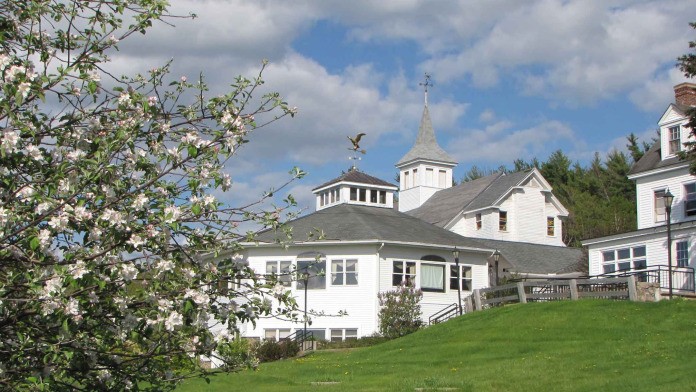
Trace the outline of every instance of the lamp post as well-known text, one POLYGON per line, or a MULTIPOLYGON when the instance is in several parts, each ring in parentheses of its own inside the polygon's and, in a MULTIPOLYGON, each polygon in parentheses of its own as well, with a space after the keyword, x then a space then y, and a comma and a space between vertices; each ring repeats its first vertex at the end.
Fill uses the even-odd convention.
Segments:
POLYGON ((499 284, 499 261, 501 254, 497 249, 493 252, 492 256, 495 263, 495 283, 497 287, 499 284))
POLYGON ((457 276, 457 281, 458 303, 458 311, 459 315, 462 315, 461 296, 461 279, 462 281, 461 270, 459 264, 459 251, 457 247, 456 246, 452 252, 452 253, 454 257, 455 261, 457 276))
POLYGON ((307 299, 308 281, 310 276, 308 271, 305 270, 301 275, 301 278, 304 284, 304 323, 303 340, 302 338, 303 344, 303 350, 305 349, 304 345, 307 338, 307 324, 308 320, 307 315, 307 299))
POLYGON ((668 264, 668 280, 669 298, 672 299, 673 295, 673 288, 672 265, 672 258, 671 245, 672 241, 671 234, 671 209, 674 197, 670 192, 668 188, 663 196, 663 201, 667 216, 667 242, 668 264))

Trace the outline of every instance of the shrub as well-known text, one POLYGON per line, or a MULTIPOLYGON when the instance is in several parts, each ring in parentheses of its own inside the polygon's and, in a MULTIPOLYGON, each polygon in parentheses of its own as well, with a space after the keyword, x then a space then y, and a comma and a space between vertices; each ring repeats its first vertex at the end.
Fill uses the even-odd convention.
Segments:
POLYGON ((381 308, 379 312, 379 330, 382 336, 391 339, 400 337, 416 331, 424 324, 421 318, 422 313, 420 306, 420 301, 423 295, 421 290, 409 285, 401 285, 395 290, 377 294, 381 308))
POLYGON ((279 342, 271 340, 266 340, 260 344, 257 350, 257 356, 260 362, 268 362, 275 361, 280 359, 293 357, 299 353, 300 348, 297 342, 290 340, 283 340, 279 342))
POLYGON ((385 337, 378 334, 364 337, 357 339, 350 339, 342 341, 337 341, 333 342, 325 341, 320 342, 318 349, 329 349, 350 348, 365 347, 372 346, 388 341, 389 339, 385 337))
POLYGON ((255 344, 245 339, 236 339, 231 341, 218 344, 216 350, 219 358, 224 362, 224 366, 226 370, 233 370, 247 368, 255 368, 259 362, 255 352, 257 348, 255 344))

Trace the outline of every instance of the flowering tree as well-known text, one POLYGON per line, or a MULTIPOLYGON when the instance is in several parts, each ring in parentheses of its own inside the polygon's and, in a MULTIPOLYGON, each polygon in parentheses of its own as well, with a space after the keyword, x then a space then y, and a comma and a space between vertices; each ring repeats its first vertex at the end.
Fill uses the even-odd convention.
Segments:
MULTIPOLYGON (((201 374, 196 357, 213 353, 217 341, 208 328, 214 322, 225 331, 234 331, 237 324, 271 312, 267 292, 279 299, 284 312, 292 312, 293 304, 287 293, 265 290, 239 254, 237 226, 244 221, 251 221, 273 228, 293 201, 289 196, 285 205, 265 212, 258 203, 232 208, 216 200, 212 191, 229 189, 232 180, 222 167, 256 128, 295 112, 274 93, 256 97, 262 74, 252 80, 237 78, 228 94, 206 99, 204 81, 170 77, 168 64, 143 75, 116 78, 107 71, 110 50, 137 31, 143 33, 155 22, 169 17, 166 0, 6 0, 0 7, 0 389, 75 390, 168 390, 181 378, 201 374), (223 281, 242 281, 231 290, 223 281), (214 257, 223 251, 232 257, 214 257)), ((292 169, 289 181, 304 174, 298 169, 292 169)))
POLYGON ((404 283, 394 290, 386 292, 379 293, 378 298, 380 306, 379 315, 379 331, 382 336, 392 339, 407 335, 416 331, 423 326, 422 315, 420 304, 423 294, 421 290, 414 287, 413 285, 404 283))

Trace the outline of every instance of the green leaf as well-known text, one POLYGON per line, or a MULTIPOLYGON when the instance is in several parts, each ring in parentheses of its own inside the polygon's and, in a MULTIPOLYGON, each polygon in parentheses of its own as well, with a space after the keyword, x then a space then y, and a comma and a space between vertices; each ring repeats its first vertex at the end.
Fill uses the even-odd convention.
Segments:
POLYGON ((37 250, 40 244, 40 243, 39 239, 35 236, 36 237, 32 237, 29 244, 32 251, 33 249, 33 251, 37 250))

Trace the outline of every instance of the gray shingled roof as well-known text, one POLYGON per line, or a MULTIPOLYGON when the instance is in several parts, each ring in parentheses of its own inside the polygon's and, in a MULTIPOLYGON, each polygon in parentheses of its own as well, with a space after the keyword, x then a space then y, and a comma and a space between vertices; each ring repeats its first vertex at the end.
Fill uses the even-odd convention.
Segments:
POLYGON ((583 271, 583 263, 587 262, 583 249, 567 247, 536 244, 506 241, 483 239, 477 239, 477 241, 485 245, 486 247, 499 250, 504 258, 512 265, 511 272, 522 273, 541 273, 545 274, 554 273, 558 274, 572 272, 579 272, 583 271))
POLYGON ((681 160, 677 157, 672 157, 665 160, 661 160, 661 143, 658 141, 632 166, 628 174, 631 175, 660 168, 677 165, 685 165, 688 163, 681 160))
POLYGON ((438 191, 421 206, 406 213, 430 223, 444 227, 462 211, 473 210, 490 206, 513 187, 519 185, 524 178, 529 175, 530 171, 525 171, 508 174, 497 173, 471 181, 463 183, 457 186, 438 191))
POLYGON ((424 109, 417 137, 413 147, 399 161, 396 165, 398 167, 404 164, 420 159, 446 163, 457 164, 439 145, 436 139, 430 118, 427 104, 424 109))
POLYGON ((352 169, 338 177, 327 182, 313 189, 314 190, 323 188, 333 184, 345 181, 346 182, 351 182, 372 185, 394 187, 396 188, 397 186, 388 182, 382 180, 359 171, 356 169, 352 169))
MULTIPOLYGON (((390 242, 405 242, 420 243, 465 248, 488 249, 476 240, 464 237, 390 208, 375 207, 346 204, 340 204, 310 214, 287 223, 292 229, 294 241, 309 241, 308 234, 315 233, 312 240, 316 240, 317 229, 324 233, 324 240, 357 241, 376 240, 390 242)), ((274 242, 284 235, 272 230, 268 230, 258 234, 256 239, 261 242, 274 242)))

